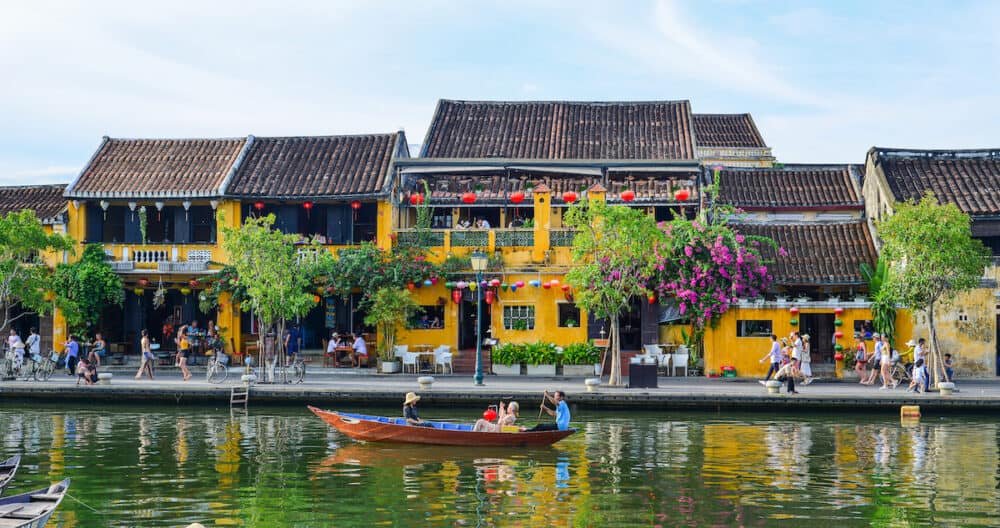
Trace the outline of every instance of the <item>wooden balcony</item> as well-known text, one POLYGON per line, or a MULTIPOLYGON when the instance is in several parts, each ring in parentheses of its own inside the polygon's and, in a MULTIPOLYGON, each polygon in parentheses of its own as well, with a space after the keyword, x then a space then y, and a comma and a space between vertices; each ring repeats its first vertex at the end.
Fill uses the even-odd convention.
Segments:
POLYGON ((147 245, 111 245, 105 247, 105 251, 111 258, 109 263, 114 271, 123 273, 156 271, 162 273, 205 273, 209 271, 209 262, 221 260, 221 249, 215 246, 197 245, 198 246, 159 244, 147 245))

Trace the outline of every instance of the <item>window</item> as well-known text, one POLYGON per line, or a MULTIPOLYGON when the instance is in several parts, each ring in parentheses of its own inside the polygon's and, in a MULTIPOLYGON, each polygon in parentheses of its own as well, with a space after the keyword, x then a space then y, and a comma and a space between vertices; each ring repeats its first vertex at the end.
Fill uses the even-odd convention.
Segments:
POLYGON ((147 220, 146 239, 148 243, 170 243, 175 241, 174 234, 175 214, 176 216, 175 207, 165 207, 159 212, 155 207, 147 208, 147 220))
POLYGON ((772 334, 772 320, 737 320, 737 337, 770 337, 772 334))
POLYGON ((419 313, 411 322, 410 327, 417 330, 426 329, 440 329, 444 328, 444 306, 438 305, 422 305, 419 313))
POLYGON ((125 207, 117 206, 109 207, 103 214, 102 241, 106 243, 122 243, 125 239, 125 214, 127 210, 125 207))
POLYGON ((210 207, 200 206, 192 206, 189 211, 192 237, 191 241, 195 243, 211 243, 215 241, 216 227, 215 212, 210 207))
POLYGON ((861 334, 866 339, 870 339, 874 331, 873 325, 870 320, 854 320, 853 325, 853 330, 854 334, 861 334))
POLYGON ((532 305, 519 305, 509 306, 503 306, 503 326, 505 330, 533 330, 535 327, 535 307, 532 305))
POLYGON ((574 304, 576 303, 557 303, 558 315, 558 327, 580 327, 580 309, 574 304))

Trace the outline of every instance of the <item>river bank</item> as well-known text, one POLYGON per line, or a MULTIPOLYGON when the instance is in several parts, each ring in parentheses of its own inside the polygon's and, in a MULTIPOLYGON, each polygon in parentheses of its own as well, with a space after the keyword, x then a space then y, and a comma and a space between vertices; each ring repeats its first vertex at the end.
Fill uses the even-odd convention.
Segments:
MULTIPOLYGON (((664 377, 658 379, 658 388, 631 389, 600 386, 593 392, 587 392, 582 378, 518 377, 487 376, 484 386, 477 387, 467 375, 436 375, 433 387, 421 390, 414 375, 378 375, 366 370, 334 369, 314 369, 303 384, 256 384, 251 386, 250 405, 298 405, 311 404, 331 408, 342 406, 393 406, 401 404, 403 394, 412 391, 422 394, 424 406, 480 407, 501 399, 518 399, 526 410, 534 407, 543 390, 565 390, 572 405, 595 410, 633 409, 659 410, 678 409, 796 411, 822 410, 860 412, 898 412, 900 405, 920 405, 924 413, 982 413, 1000 411, 1000 382, 989 380, 958 381, 959 392, 951 396, 942 396, 936 392, 921 394, 906 392, 903 387, 888 390, 835 380, 820 380, 807 386, 798 387, 799 394, 769 395, 755 380, 664 377)), ((0 398, 39 401, 92 401, 96 403, 154 403, 228 405, 232 385, 240 385, 238 376, 232 374, 227 382, 217 385, 208 383, 198 372, 186 383, 172 370, 163 370, 155 381, 135 381, 131 370, 109 369, 115 375, 110 385, 75 385, 75 379, 59 372, 48 382, 0 381, 0 398)))

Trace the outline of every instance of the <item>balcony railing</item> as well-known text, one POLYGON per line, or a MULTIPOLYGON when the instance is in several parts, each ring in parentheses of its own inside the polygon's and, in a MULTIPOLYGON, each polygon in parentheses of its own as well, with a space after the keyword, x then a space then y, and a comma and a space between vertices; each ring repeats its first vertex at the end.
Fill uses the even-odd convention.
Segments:
POLYGON ((208 264, 212 257, 211 249, 195 249, 187 250, 185 259, 181 258, 182 249, 175 246, 171 247, 157 246, 150 247, 146 246, 132 247, 126 246, 121 248, 120 255, 115 255, 113 249, 106 249, 107 254, 113 259, 109 263, 113 270, 119 272, 130 272, 139 269, 147 269, 154 268, 159 272, 203 272, 208 270, 208 264))
POLYGON ((554 229, 549 232, 550 240, 550 247, 571 247, 573 243, 573 239, 576 234, 576 230, 564 229, 554 229))
POLYGON ((401 230, 397 232, 398 242, 401 246, 415 246, 424 245, 430 247, 441 247, 445 245, 445 230, 423 230, 411 229, 409 230, 401 230))
POLYGON ((488 247, 489 235, 489 230, 453 230, 451 233, 451 245, 454 247, 488 247))
POLYGON ((534 231, 531 229, 497 229, 495 232, 495 242, 497 247, 515 247, 519 246, 526 247, 530 247, 534 245, 534 231))

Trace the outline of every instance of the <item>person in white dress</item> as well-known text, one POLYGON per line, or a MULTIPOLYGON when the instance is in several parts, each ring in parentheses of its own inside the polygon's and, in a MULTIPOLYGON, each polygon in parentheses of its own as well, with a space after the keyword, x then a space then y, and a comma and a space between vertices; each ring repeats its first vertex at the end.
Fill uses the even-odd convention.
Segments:
POLYGON ((802 353, 800 361, 800 369, 802 373, 806 377, 804 384, 808 384, 812 382, 813 376, 811 369, 811 347, 809 334, 804 334, 801 336, 802 348, 802 353))

